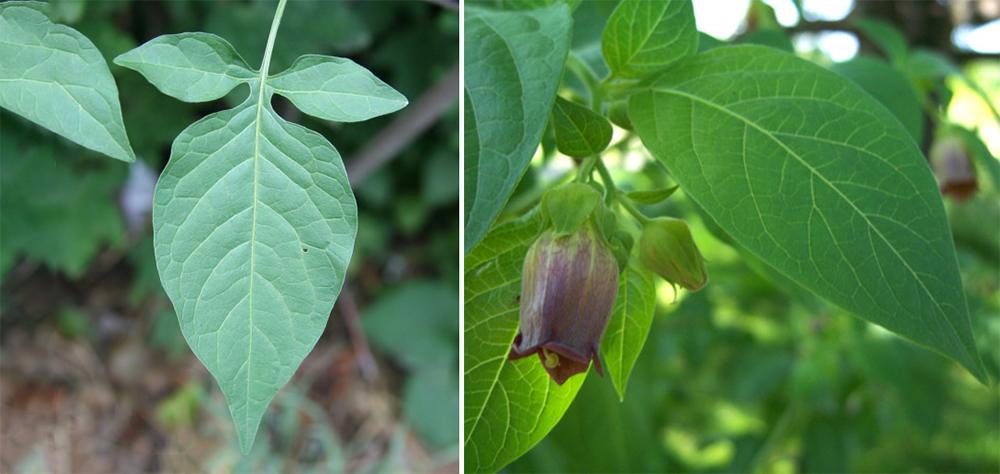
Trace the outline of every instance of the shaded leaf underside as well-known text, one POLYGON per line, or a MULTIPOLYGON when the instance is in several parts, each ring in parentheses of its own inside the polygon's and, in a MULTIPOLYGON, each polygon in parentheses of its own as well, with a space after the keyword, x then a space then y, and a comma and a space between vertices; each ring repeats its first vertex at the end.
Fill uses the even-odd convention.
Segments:
POLYGON ((170 160, 156 188, 153 218, 157 264, 164 287, 178 314, 185 339, 219 383, 227 399, 244 451, 248 450, 267 405, 319 339, 341 287, 356 233, 356 205, 339 155, 323 136, 280 118, 266 100, 258 101, 258 81, 249 83, 255 92, 241 106, 208 116, 187 128, 174 142, 170 160))

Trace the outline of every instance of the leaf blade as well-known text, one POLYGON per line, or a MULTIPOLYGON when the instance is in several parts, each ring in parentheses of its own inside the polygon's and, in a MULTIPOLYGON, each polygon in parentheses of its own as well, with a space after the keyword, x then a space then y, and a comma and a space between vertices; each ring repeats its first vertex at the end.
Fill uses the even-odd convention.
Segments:
POLYGON ((204 102, 221 98, 238 85, 254 79, 257 75, 247 64, 228 41, 211 33, 195 32, 159 36, 115 58, 114 63, 139 72, 162 93, 186 102, 204 102))
POLYGON ((618 294, 602 345, 603 360, 620 400, 624 400, 625 392, 632 370, 649 334, 655 310, 656 298, 654 279, 649 272, 630 264, 623 273, 620 280, 618 294))
POLYGON ((557 97, 552 110, 552 120, 558 150, 565 155, 577 158, 582 158, 600 153, 606 149, 612 138, 612 128, 607 119, 585 107, 561 98, 557 97))
POLYGON ((357 122, 394 112, 406 106, 408 102, 404 96, 380 80, 365 68, 346 58, 316 55, 303 55, 297 59, 290 68, 269 78, 267 83, 277 93, 287 98, 302 111, 319 118, 340 122, 357 122))
POLYGON ((644 0, 623 0, 609 18, 602 37, 602 53, 613 75, 630 78, 642 77, 666 68, 674 62, 698 51, 698 33, 695 27, 693 7, 690 1, 668 1, 652 2, 644 0))
POLYGON ((135 157, 124 128, 117 87, 103 57, 90 40, 76 30, 63 25, 52 23, 42 11, 44 6, 35 2, 14 2, 0 5, 0 57, 6 58, 0 64, 0 106, 26 118, 85 147, 122 161, 131 162, 135 157))
POLYGON ((464 125, 467 143, 479 144, 478 149, 466 151, 474 158, 475 166, 466 169, 465 228, 465 251, 469 252, 487 233, 515 188, 538 145, 553 103, 570 42, 571 19, 568 6, 560 4, 541 9, 526 11, 494 12, 471 8, 467 11, 466 26, 465 89, 467 117, 464 125), (476 135, 473 140, 468 140, 471 133, 476 135))
POLYGON ((687 61, 631 100, 629 112, 646 147, 671 170, 686 193, 744 248, 786 276, 842 308, 955 359, 981 380, 987 379, 974 345, 953 244, 933 177, 913 141, 889 112, 851 83, 804 60, 768 48, 743 46, 720 48, 687 61), (670 115, 657 114, 657 110, 672 110, 670 115), (781 159, 780 165, 766 160, 781 159))
POLYGON ((190 126, 175 141, 168 164, 156 188, 153 216, 155 253, 162 283, 176 310, 186 340, 217 381, 226 396, 244 453, 249 450, 269 401, 288 380, 320 336, 341 287, 353 247, 357 224, 356 206, 339 153, 321 135, 285 121, 254 94, 239 107, 210 115, 190 126))

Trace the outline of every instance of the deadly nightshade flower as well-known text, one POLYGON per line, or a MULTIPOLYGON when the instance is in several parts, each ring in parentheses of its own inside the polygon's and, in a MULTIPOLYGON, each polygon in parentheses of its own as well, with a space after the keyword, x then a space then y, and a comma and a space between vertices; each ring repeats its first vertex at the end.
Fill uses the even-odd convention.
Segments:
POLYGON ((706 285, 708 278, 703 258, 694 242, 687 224, 682 220, 664 217, 651 220, 644 225, 639 244, 640 261, 652 271, 672 284, 679 285, 691 291, 699 290, 706 285))
POLYGON ((510 358, 515 359, 537 354, 550 377, 560 385, 573 375, 586 372, 592 360, 599 374, 603 374, 597 355, 604 332, 611 314, 618 287, 619 270, 614 256, 601 237, 589 223, 584 223, 576 232, 558 237, 552 230, 542 234, 529 250, 524 260, 520 309, 520 328, 510 352, 510 358))
POLYGON ((969 199, 975 192, 977 188, 977 181, 975 171, 968 152, 962 139, 953 135, 936 141, 930 152, 930 159, 934 173, 939 182, 940 190, 943 195, 949 196, 960 202, 969 199))

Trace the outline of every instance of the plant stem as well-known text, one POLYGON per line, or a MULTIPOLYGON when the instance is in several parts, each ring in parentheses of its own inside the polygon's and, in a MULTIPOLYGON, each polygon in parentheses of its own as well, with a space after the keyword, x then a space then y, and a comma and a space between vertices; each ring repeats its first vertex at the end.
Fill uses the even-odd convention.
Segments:
POLYGON ((606 203, 610 204, 614 201, 616 201, 639 222, 644 225, 650 220, 626 198, 623 199, 620 195, 621 193, 615 185, 610 173, 602 161, 599 157, 596 161, 596 167, 608 192, 606 203))
POLYGON ((270 30, 260 71, 260 92, 263 94, 265 81, 269 73, 270 62, 277 33, 287 1, 288 0, 279 0, 270 30))
POLYGON ((575 54, 571 52, 567 58, 566 66, 572 72, 586 85, 591 95, 591 109, 600 114, 603 103, 603 91, 601 87, 600 82, 592 69, 575 54))
POLYGON ((586 157, 579 167, 578 173, 576 181, 581 182, 586 182, 589 178, 591 174, 594 167, 595 162, 600 161, 598 155, 592 155, 587 157, 586 157))

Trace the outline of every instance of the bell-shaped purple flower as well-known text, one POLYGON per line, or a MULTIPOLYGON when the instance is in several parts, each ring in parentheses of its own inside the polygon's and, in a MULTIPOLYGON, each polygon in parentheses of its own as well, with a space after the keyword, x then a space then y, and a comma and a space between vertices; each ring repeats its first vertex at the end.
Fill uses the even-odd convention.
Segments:
POLYGON ((560 385, 573 375, 586 372, 592 360, 599 374, 603 375, 598 356, 599 347, 613 308, 619 281, 619 270, 615 258, 601 237, 588 222, 573 233, 561 236, 552 231, 542 234, 530 248, 524 260, 520 306, 520 327, 509 356, 514 359, 537 354, 549 375, 560 385))

